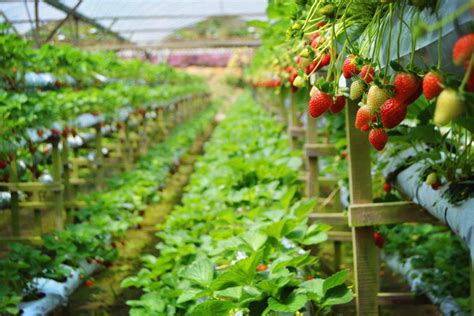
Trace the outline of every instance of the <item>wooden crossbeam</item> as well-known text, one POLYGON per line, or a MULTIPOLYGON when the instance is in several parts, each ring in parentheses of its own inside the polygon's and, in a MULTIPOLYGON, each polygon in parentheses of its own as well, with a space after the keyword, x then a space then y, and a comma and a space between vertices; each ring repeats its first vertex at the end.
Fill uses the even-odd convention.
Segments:
POLYGON ((305 129, 306 128, 297 126, 293 126, 289 128, 290 135, 295 138, 304 138, 305 136, 305 129))
POLYGON ((0 187, 4 187, 8 188, 8 190, 12 192, 15 191, 15 192, 20 191, 28 192, 47 191, 53 191, 62 190, 64 186, 60 183, 56 182, 51 183, 31 182, 22 182, 10 183, 0 182, 0 187))
POLYGON ((41 243, 42 241, 41 237, 37 236, 0 236, 0 243, 8 243, 6 244, 13 242, 27 242, 37 244, 41 243))
MULTIPOLYGON (((416 293, 408 292, 379 292, 377 295, 378 306, 383 306, 408 305, 433 305, 429 298, 424 295, 417 295, 416 293)), ((343 305, 337 306, 336 305, 336 309, 341 308, 353 307, 355 304, 355 300, 343 305)), ((356 297, 356 295, 353 296, 356 297)))
POLYGON ((379 225, 413 222, 430 223, 441 223, 423 208, 415 203, 402 201, 400 202, 377 203, 357 204, 353 204, 349 206, 349 225, 353 227, 359 227, 379 225))
POLYGON ((305 144, 304 149, 305 153, 307 157, 314 158, 324 156, 332 156, 337 154, 337 150, 336 150, 334 145, 328 144, 305 144))
POLYGON ((311 223, 316 221, 321 223, 328 224, 332 226, 347 226, 348 224, 348 218, 346 214, 342 213, 313 213, 309 215, 309 222, 311 223))
POLYGON ((330 241, 351 242, 352 242, 352 233, 347 231, 329 231, 330 232, 327 232, 329 242, 330 241))

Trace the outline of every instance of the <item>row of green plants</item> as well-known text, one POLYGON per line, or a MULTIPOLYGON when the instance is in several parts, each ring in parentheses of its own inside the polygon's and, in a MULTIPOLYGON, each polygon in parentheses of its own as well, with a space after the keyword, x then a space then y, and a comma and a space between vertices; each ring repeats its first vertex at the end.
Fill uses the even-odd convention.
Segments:
POLYGON ((236 102, 226 115, 225 119, 215 130, 210 141, 205 146, 205 154, 196 161, 195 170, 186 189, 181 205, 175 207, 157 234, 161 241, 156 245, 160 255, 146 255, 142 256, 143 266, 137 275, 129 277, 122 282, 123 287, 140 287, 144 293, 140 299, 126 302, 131 306, 131 315, 274 315, 282 313, 299 314, 304 311, 311 311, 322 314, 330 311, 332 306, 352 301, 352 292, 345 284, 348 271, 342 271, 323 279, 320 273, 318 257, 311 255, 307 247, 323 242, 327 239, 326 231, 331 228, 325 224, 308 224, 308 215, 316 205, 314 200, 302 200, 297 175, 302 163, 300 152, 290 152, 284 127, 253 101, 249 93, 245 93, 236 102))
MULTIPOLYGON (((7 256, 0 260, 0 314, 18 314, 20 311, 17 304, 22 301, 28 301, 39 297, 33 279, 41 277, 64 281, 72 271, 64 265, 77 268, 84 261, 110 267, 117 257, 119 247, 125 243, 124 236, 127 229, 140 226, 147 204, 157 202, 161 197, 159 191, 179 155, 191 147, 196 137, 203 132, 210 122, 217 108, 217 104, 212 104, 204 111, 195 115, 192 120, 177 126, 165 141, 151 148, 147 154, 139 159, 135 168, 112 178, 108 182, 107 190, 78 197, 85 201, 87 206, 74 212, 74 223, 69 225, 63 230, 42 235, 42 246, 33 246, 16 243, 10 244, 7 256)), ((86 286, 93 286, 93 280, 85 280, 86 286)))
POLYGON ((8 163, 8 155, 22 147, 31 151, 24 143, 34 143, 31 133, 35 133, 41 141, 51 134, 75 134, 79 124, 76 119, 79 115, 87 113, 96 116, 100 115, 104 122, 115 124, 120 110, 130 108, 133 113, 144 114, 161 103, 170 103, 171 99, 208 91, 202 79, 177 70, 165 64, 156 65, 138 60, 124 60, 111 53, 98 52, 92 53, 68 46, 52 46, 46 45, 39 48, 15 34, 6 25, 0 25, 0 122, 0 169, 4 169, 4 165, 8 163), (56 81, 52 90, 41 86, 26 87, 25 76, 31 73, 48 73, 55 76, 56 81), (72 77, 77 84, 71 85, 66 77, 72 77), (108 78, 105 82, 97 79, 99 75, 108 78))

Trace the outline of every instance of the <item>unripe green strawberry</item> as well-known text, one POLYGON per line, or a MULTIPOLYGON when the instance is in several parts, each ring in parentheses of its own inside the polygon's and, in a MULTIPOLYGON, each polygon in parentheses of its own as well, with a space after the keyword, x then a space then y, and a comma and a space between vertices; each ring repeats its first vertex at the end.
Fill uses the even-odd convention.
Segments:
POLYGON ((353 82, 350 87, 350 99, 354 101, 360 99, 362 96, 365 90, 365 85, 361 80, 357 80, 353 82))
POLYGON ((436 125, 440 126, 448 124, 452 120, 457 117, 463 112, 464 108, 464 104, 457 92, 453 89, 444 89, 438 97, 435 110, 434 117, 434 121, 436 125))
POLYGON ((299 57, 300 56, 304 58, 308 57, 310 52, 309 51, 307 48, 305 48, 299 53, 299 57))
POLYGON ((431 172, 427 177, 425 181, 427 185, 432 185, 438 182, 437 174, 435 172, 431 172))
POLYGON ((390 96, 388 92, 384 89, 381 88, 376 85, 371 85, 368 92, 367 97, 366 104, 374 111, 378 109, 390 96))
POLYGON ((298 87, 300 88, 304 86, 305 82, 303 78, 299 76, 298 76, 294 79, 293 84, 293 86, 298 87))

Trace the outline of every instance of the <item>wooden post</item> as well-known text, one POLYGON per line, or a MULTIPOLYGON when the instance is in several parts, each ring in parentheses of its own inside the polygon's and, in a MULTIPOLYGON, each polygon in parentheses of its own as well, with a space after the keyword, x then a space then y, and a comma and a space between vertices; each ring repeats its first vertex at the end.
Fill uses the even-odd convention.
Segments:
MULTIPOLYGON (((290 144, 290 148, 294 150, 295 148, 296 150, 296 139, 292 136, 291 131, 292 128, 297 126, 297 97, 296 93, 292 92, 291 93, 291 99, 290 108, 288 112, 289 113, 288 122, 288 129, 290 144)), ((284 103, 284 99, 283 102, 284 103)), ((283 105, 284 108, 284 104, 283 105)))
MULTIPOLYGON (((354 260, 354 266, 357 315, 362 316, 378 315, 377 295, 379 290, 379 275, 378 252, 373 239, 373 227, 352 227, 352 233, 354 260)), ((347 100, 346 109, 346 128, 349 158, 349 166, 350 196, 352 204, 372 203, 372 185, 370 169, 370 155, 367 135, 356 129, 354 125, 356 115, 358 108, 357 102, 347 100)))
MULTIPOLYGON (((19 198, 19 194, 17 190, 10 191, 11 197, 10 207, 11 209, 11 222, 12 236, 16 237, 20 237, 20 217, 19 198)), ((10 165, 10 182, 15 183, 19 182, 19 177, 16 157, 16 153, 13 153, 12 158, 10 165)))
MULTIPOLYGON (((62 179, 64 187, 64 199, 66 202, 66 204, 72 201, 70 182, 69 158, 69 148, 67 139, 67 135, 63 135, 62 140, 62 152, 61 150, 62 158, 62 167, 63 165, 62 171, 63 171, 62 175, 62 179)), ((72 223, 73 221, 72 216, 70 208, 66 208, 66 223, 72 223)))
POLYGON ((102 143, 102 136, 100 123, 95 126, 96 133, 95 142, 95 163, 96 171, 95 169, 96 188, 100 190, 103 189, 104 185, 103 164, 102 143))
MULTIPOLYGON (((55 228, 58 230, 62 230, 64 227, 64 217, 63 190, 61 188, 53 190, 53 198, 55 214, 55 228)), ((61 161, 61 154, 58 147, 59 143, 59 138, 58 141, 52 141, 52 175, 54 183, 61 183, 62 178, 61 177, 61 172, 62 168, 61 161)))
MULTIPOLYGON (((318 160, 318 156, 312 157, 306 155, 307 169, 307 197, 314 197, 317 199, 319 196, 319 186, 318 179, 319 175, 318 160)), ((317 139, 316 128, 317 120, 311 117, 308 111, 305 111, 307 120, 306 136, 306 140, 305 145, 316 144, 316 137, 317 139)))

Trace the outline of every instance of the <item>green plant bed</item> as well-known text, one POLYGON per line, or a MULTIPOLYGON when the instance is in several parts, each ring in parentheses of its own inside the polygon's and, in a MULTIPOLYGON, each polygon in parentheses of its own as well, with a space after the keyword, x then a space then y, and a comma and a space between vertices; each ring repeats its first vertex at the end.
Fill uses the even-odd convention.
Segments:
POLYGON ((304 247, 326 241, 328 226, 315 224, 309 225, 306 219, 316 203, 312 200, 299 200, 297 176, 302 162, 297 153, 291 153, 287 147, 287 140, 283 133, 283 127, 251 100, 250 94, 245 93, 230 110, 226 118, 215 130, 210 141, 205 145, 205 154, 196 161, 195 170, 185 191, 182 205, 175 208, 156 235, 162 240, 157 246, 160 252, 159 256, 147 255, 142 257, 144 267, 138 274, 123 281, 121 286, 142 288, 144 295, 138 300, 129 301, 132 315, 144 315, 159 314, 225 315, 239 311, 253 315, 272 314, 310 310, 327 311, 334 305, 346 303, 352 300, 352 293, 345 285, 347 271, 339 272, 324 280, 319 278, 318 258, 311 255, 304 247))

